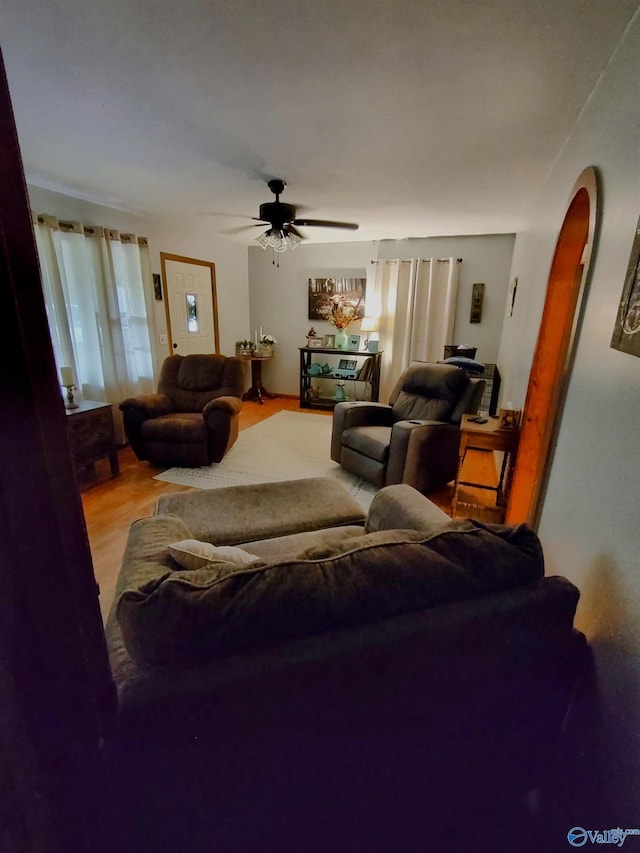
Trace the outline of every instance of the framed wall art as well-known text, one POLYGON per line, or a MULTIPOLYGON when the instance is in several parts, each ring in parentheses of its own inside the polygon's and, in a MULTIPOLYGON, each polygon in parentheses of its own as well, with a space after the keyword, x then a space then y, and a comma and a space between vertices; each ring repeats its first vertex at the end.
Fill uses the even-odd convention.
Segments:
POLYGON ((364 315, 366 290, 366 274, 358 276, 340 276, 308 277, 308 319, 313 320, 330 320, 333 308, 338 302, 344 310, 352 312, 355 319, 362 319, 364 315))
POLYGON ((640 357, 640 220, 639 218, 632 248, 610 346, 628 354, 640 357))
POLYGON ((160 301, 162 300, 162 287, 161 278, 160 274, 152 274, 153 283, 154 295, 155 300, 160 301))

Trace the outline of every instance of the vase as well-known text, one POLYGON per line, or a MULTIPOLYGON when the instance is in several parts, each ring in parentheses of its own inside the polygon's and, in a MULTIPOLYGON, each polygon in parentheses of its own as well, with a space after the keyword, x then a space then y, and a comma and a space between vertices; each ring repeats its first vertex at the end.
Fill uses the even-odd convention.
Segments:
POLYGON ((345 392, 344 387, 345 383, 342 381, 337 383, 336 390, 335 394, 332 399, 337 402, 342 402, 348 399, 345 392))
POLYGON ((349 337, 347 333, 344 329, 339 329, 335 336, 335 345, 337 349, 344 350, 348 350, 348 345, 349 337))

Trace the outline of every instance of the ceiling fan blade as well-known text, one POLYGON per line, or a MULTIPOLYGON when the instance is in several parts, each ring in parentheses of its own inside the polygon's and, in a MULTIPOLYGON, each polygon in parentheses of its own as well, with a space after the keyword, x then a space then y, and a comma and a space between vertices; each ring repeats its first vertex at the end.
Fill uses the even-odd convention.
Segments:
POLYGON ((256 227, 254 224, 248 224, 246 225, 238 226, 228 229, 222 230, 218 233, 225 235, 233 235, 242 233, 256 227))
POLYGON ((291 224, 295 226, 310 227, 314 226, 336 228, 352 230, 358 230, 359 224, 325 220, 309 219, 295 219, 291 224))
POLYGON ((285 226, 286 232, 291 233, 298 237, 301 241, 306 239, 306 237, 300 233, 294 225, 290 223, 285 226))

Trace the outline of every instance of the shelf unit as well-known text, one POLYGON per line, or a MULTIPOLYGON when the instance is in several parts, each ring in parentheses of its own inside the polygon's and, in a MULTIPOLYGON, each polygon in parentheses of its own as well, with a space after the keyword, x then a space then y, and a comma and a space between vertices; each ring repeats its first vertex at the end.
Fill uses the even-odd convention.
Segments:
POLYGON ((330 348, 322 348, 300 347, 300 408, 332 409, 337 402, 333 397, 336 392, 336 383, 344 380, 347 399, 368 400, 374 402, 379 402, 380 369, 382 352, 353 351, 330 348), (324 365, 329 364, 330 372, 316 374, 308 372, 312 364, 324 365), (341 361, 356 362, 355 368, 339 368, 341 361), (318 396, 313 396, 313 389, 318 389, 318 396))

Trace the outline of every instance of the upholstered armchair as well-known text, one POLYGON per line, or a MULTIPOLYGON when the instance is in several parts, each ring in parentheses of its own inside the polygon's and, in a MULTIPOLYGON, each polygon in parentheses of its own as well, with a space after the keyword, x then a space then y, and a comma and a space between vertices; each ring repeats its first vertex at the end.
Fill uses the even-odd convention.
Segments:
POLYGON ((244 361, 239 358, 213 354, 179 356, 169 356, 162 365, 157 393, 128 398, 120 404, 127 438, 138 459, 147 460, 159 466, 197 467, 220 461, 238 436, 238 415, 242 406, 241 398, 244 387, 244 361))
POLYGON ((466 371, 458 367, 439 363, 413 362, 400 377, 391 395, 389 405, 363 402, 344 402, 336 404, 333 415, 331 457, 344 468, 379 487, 405 482, 425 494, 455 479, 458 464, 459 426, 463 414, 477 412, 485 385, 485 380, 470 378, 466 371))

